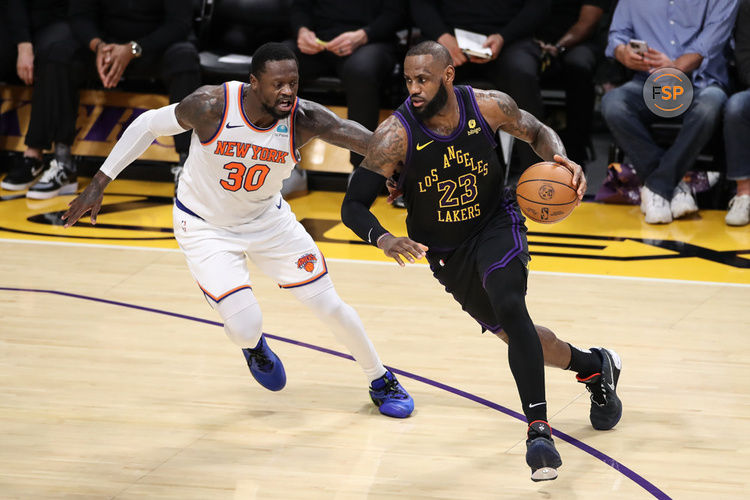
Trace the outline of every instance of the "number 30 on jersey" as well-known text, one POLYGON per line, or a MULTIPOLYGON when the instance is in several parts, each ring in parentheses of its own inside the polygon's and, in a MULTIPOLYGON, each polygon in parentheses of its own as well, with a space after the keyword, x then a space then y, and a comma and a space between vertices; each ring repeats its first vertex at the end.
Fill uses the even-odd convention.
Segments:
POLYGON ((220 180, 220 185, 225 189, 229 191, 235 192, 243 188, 247 191, 256 191, 263 185, 270 169, 266 164, 256 164, 248 168, 243 163, 237 162, 231 162, 224 165, 224 169, 228 171, 226 179, 220 180))

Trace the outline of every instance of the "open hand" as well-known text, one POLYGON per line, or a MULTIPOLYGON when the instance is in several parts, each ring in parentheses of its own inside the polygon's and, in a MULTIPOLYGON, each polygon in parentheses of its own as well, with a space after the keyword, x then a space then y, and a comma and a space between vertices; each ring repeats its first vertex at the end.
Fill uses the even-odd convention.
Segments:
POLYGON ((64 227, 67 228, 73 225, 84 215, 90 211, 91 224, 95 226, 97 216, 100 210, 103 199, 103 191, 111 179, 100 171, 95 174, 90 184, 73 200, 69 204, 68 210, 62 215, 61 219, 65 221, 64 227))
POLYGON ((405 266, 404 258, 411 263, 415 263, 417 259, 423 258, 426 254, 428 247, 414 241, 407 237, 396 237, 387 232, 386 234, 380 237, 376 245, 383 250, 385 255, 394 259, 401 267, 405 266))

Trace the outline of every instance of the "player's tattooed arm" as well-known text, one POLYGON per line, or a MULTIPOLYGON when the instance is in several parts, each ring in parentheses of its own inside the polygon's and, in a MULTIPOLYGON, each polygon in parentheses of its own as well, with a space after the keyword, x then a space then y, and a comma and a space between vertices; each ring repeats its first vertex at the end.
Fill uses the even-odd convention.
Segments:
POLYGON ((365 158, 360 166, 388 178, 398 171, 405 161, 408 145, 408 139, 406 131, 401 123, 395 116, 391 115, 384 122, 379 125, 370 141, 365 158))
POLYGON ((406 131, 396 117, 391 116, 378 127, 374 134, 360 168, 355 169, 350 181, 342 206, 342 222, 361 238, 383 250, 385 255, 394 259, 399 265, 404 266, 407 261, 413 263, 425 256, 428 248, 406 237, 395 237, 383 227, 371 211, 371 206, 382 189, 384 178, 390 177, 404 162, 408 146, 406 131))
POLYGON ((480 110, 485 119, 494 130, 500 129, 528 143, 541 158, 548 161, 553 161, 554 154, 566 155, 564 146, 558 135, 549 127, 545 125, 528 112, 519 109, 515 101, 507 94, 497 91, 483 91, 477 90, 476 95, 480 110))
POLYGON ((559 136, 549 127, 542 123, 529 113, 518 108, 516 102, 508 95, 498 91, 481 91, 477 90, 476 95, 480 110, 485 119, 494 131, 500 129, 528 143, 541 158, 547 161, 554 161, 567 167, 573 174, 573 184, 577 189, 579 199, 583 198, 587 188, 586 180, 581 166, 568 158, 563 144, 559 136))
POLYGON ((317 103, 303 99, 299 99, 295 119, 295 142, 301 146, 316 137, 329 143, 355 152, 364 155, 372 132, 357 122, 341 118, 325 107, 317 103))
POLYGON ((223 118, 225 99, 223 86, 202 86, 182 100, 174 110, 179 124, 186 129, 193 129, 201 141, 205 142, 214 136, 223 118))

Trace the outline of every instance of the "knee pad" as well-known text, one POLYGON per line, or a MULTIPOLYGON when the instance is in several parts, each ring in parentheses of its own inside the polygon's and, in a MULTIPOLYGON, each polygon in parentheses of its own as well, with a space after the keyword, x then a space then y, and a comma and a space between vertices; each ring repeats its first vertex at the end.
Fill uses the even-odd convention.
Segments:
POLYGON ((251 290, 243 289, 213 305, 224 321, 224 330, 231 341, 243 348, 254 348, 258 342, 262 333, 262 313, 260 307, 251 290))

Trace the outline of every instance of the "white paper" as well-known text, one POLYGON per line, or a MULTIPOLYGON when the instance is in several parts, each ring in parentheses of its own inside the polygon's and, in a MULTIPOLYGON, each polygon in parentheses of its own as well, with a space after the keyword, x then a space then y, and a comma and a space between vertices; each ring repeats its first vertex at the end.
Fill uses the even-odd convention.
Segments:
POLYGON ((492 53, 491 49, 482 45, 487 41, 487 36, 477 33, 456 28, 455 31, 455 35, 460 49, 470 55, 473 55, 479 57, 491 57, 492 53))
POLYGON ((218 62, 222 63, 235 64, 250 64, 253 58, 250 56, 239 54, 229 54, 219 58, 218 62))

